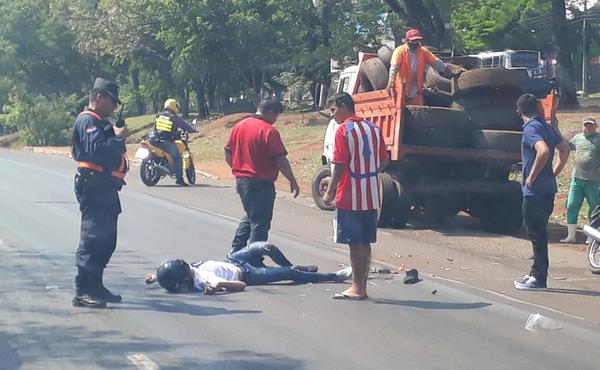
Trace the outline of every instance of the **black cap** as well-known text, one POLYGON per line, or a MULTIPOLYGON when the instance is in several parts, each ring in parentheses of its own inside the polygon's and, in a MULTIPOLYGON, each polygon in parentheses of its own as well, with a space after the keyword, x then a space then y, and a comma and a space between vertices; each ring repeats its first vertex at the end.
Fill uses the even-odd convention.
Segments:
POLYGON ((106 79, 99 77, 97 77, 94 84, 93 88, 101 90, 115 100, 118 104, 122 104, 118 96, 118 85, 115 83, 106 79))

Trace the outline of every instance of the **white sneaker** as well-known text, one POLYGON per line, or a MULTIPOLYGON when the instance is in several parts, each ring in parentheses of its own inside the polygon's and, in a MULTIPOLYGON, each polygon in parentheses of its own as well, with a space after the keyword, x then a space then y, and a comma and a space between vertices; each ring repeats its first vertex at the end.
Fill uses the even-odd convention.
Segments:
POLYGON ((352 275, 352 267, 347 267, 336 272, 336 275, 335 282, 342 282, 348 280, 352 275))

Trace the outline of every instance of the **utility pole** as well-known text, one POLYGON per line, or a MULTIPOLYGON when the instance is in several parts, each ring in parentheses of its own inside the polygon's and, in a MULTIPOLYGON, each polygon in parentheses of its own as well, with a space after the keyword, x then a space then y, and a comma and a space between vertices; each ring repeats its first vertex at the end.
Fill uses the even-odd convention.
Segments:
POLYGON ((587 55, 586 28, 586 19, 584 14, 582 30, 583 35, 582 56, 582 78, 581 89, 583 94, 587 93, 586 92, 586 88, 587 70, 586 66, 587 62, 587 55))

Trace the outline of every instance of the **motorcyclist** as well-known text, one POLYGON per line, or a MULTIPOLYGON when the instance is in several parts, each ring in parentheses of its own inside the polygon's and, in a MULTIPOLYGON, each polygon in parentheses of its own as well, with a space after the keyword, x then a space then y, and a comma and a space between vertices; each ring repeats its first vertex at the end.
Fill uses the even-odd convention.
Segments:
POLYGON ((190 125, 177 115, 180 110, 180 104, 174 99, 170 98, 164 101, 164 111, 158 113, 156 117, 154 128, 150 136, 150 140, 152 144, 160 148, 170 154, 173 159, 172 167, 176 178, 176 184, 183 186, 187 186, 183 178, 183 162, 182 157, 174 141, 175 141, 178 130, 183 130, 189 132, 198 132, 190 125))

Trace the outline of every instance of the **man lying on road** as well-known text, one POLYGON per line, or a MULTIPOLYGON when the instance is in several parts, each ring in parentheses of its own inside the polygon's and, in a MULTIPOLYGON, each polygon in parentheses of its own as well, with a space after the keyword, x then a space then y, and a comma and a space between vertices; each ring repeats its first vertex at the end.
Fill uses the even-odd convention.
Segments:
POLYGON ((145 280, 147 284, 158 282, 165 289, 170 292, 176 292, 195 289, 210 294, 221 291, 237 292, 243 290, 246 285, 259 285, 288 280, 298 283, 343 282, 351 277, 352 271, 350 267, 338 271, 334 273, 317 273, 318 266, 294 266, 275 245, 266 242, 255 242, 250 245, 228 255, 226 262, 208 260, 190 264, 181 259, 164 261, 159 267, 156 274, 147 274, 145 280), (280 267, 270 267, 263 264, 264 256, 270 257, 280 267))

